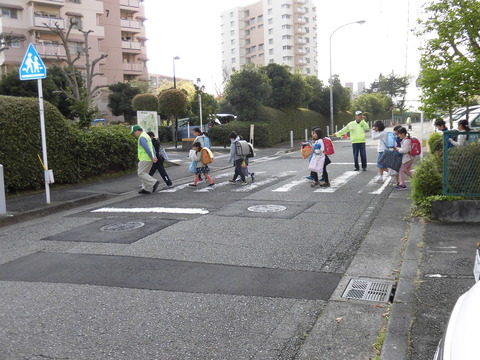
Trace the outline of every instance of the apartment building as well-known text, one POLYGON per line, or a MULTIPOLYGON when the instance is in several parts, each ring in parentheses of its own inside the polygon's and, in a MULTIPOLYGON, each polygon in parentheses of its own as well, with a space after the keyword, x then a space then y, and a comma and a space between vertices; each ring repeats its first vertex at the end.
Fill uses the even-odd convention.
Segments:
MULTIPOLYGON (((100 57, 101 53, 109 55, 100 61, 95 70, 102 75, 94 78, 95 85, 108 85, 121 81, 128 81, 136 79, 148 81, 145 29, 143 24, 146 19, 142 0, 0 0, 0 8, 2 12, 1 32, 11 33, 26 36, 26 42, 14 44, 0 54, 0 73, 5 74, 20 66, 29 43, 33 43, 37 51, 48 69, 53 63, 60 64, 66 57, 66 53, 59 37, 49 29, 47 25, 67 30, 73 20, 75 24, 68 39, 68 46, 71 52, 76 54, 85 47, 85 38, 79 30, 90 31, 88 39, 90 62, 100 57)), ((84 68, 85 58, 83 54, 77 63, 80 70, 84 68)))
POLYGON ((222 55, 222 70, 225 78, 229 76, 236 70, 240 70, 245 64, 267 65, 271 63, 287 65, 292 72, 298 70, 305 75, 318 75, 316 8, 312 0, 261 0, 248 6, 232 8, 221 13, 222 55))

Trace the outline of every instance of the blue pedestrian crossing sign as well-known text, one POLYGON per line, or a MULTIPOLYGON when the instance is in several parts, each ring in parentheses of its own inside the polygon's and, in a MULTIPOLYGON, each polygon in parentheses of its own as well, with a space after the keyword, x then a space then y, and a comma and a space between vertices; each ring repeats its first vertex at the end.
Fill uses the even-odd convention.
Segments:
POLYGON ((26 53, 20 67, 19 72, 20 80, 28 80, 41 79, 46 78, 46 68, 43 62, 35 48, 32 43, 30 43, 26 53))

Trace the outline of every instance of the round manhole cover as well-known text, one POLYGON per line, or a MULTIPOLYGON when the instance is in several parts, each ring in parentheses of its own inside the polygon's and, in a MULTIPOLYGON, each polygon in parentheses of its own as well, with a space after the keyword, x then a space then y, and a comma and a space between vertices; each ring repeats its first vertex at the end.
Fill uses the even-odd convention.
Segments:
POLYGON ((279 205, 256 205, 254 206, 248 207, 247 209, 252 212, 278 212, 283 211, 287 209, 285 206, 279 205))
POLYGON ((113 224, 102 226, 99 231, 114 232, 120 232, 133 230, 144 226, 146 224, 145 223, 138 221, 132 221, 130 222, 113 224))

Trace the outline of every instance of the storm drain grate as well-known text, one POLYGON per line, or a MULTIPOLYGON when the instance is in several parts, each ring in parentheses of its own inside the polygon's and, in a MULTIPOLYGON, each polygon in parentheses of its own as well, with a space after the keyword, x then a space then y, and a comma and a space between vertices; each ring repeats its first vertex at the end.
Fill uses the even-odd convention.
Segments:
POLYGON ((392 293, 393 283, 386 282, 374 281, 355 279, 351 279, 348 284, 347 287, 342 295, 343 298, 371 301, 380 302, 388 302, 392 293))

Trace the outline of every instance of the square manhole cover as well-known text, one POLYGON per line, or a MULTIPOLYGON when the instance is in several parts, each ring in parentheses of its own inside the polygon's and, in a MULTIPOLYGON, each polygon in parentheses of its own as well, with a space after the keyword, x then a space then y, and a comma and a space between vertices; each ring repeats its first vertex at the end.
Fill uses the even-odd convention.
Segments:
POLYGON ((88 224, 54 235, 46 237, 40 240, 85 242, 102 243, 130 244, 176 223, 178 220, 152 219, 144 219, 140 220, 115 218, 113 219, 104 219, 88 224))
POLYGON ((351 279, 348 284, 347 287, 342 295, 343 298, 347 298, 351 299, 371 301, 378 302, 388 302, 390 298, 392 291, 393 287, 393 283, 387 282, 366 280, 362 279, 351 279))

